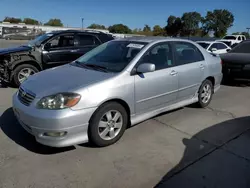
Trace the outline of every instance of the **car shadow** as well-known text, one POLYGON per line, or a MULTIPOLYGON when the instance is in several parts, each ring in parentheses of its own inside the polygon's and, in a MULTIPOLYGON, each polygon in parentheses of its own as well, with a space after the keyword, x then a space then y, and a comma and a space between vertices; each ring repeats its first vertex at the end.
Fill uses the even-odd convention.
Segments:
POLYGON ((250 187, 250 181, 249 176, 245 176, 245 174, 249 174, 250 170, 250 152, 249 148, 250 138, 250 116, 230 120, 214 125, 199 132, 189 139, 185 138, 182 141, 186 148, 180 161, 176 166, 166 173, 155 187, 159 188, 166 187, 199 187, 203 188, 216 187, 250 187), (208 144, 210 146, 203 146, 206 147, 212 147, 201 155, 199 155, 201 148, 201 143, 196 141, 201 141, 204 145, 208 144), (227 144, 234 142, 231 149, 226 149, 231 147, 227 144), (237 141, 241 136, 245 138, 237 141), (224 135, 226 131, 228 135, 224 135), (243 162, 238 162, 243 159, 243 162), (247 186, 241 186, 243 185, 249 185, 247 186))
POLYGON ((68 151, 75 149, 75 147, 55 148, 46 146, 38 143, 33 136, 26 132, 21 126, 14 115, 12 108, 9 108, 1 115, 0 120, 0 127, 3 132, 12 140, 17 144, 23 147, 32 152, 39 154, 48 155, 55 154, 68 151))
POLYGON ((222 81, 222 83, 221 84, 226 86, 237 87, 249 87, 250 85, 250 80, 233 80, 229 82, 222 81))

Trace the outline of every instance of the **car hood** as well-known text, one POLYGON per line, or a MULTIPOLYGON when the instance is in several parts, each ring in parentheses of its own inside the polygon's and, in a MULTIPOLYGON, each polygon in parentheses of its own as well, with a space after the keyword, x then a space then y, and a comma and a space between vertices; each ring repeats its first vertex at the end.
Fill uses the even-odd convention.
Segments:
POLYGON ((220 55, 221 58, 223 62, 228 63, 250 63, 250 53, 228 53, 220 55))
POLYGON ((22 46, 13 48, 0 49, 0 55, 8 54, 13 53, 26 51, 30 51, 31 49, 31 47, 27 46, 22 46))
POLYGON ((117 74, 97 71, 83 68, 75 66, 69 64, 66 65, 50 69, 43 71, 29 77, 26 81, 21 84, 21 87, 25 90, 35 94, 38 98, 62 92, 68 92, 73 91, 81 87, 86 87, 90 85, 110 78, 117 74))

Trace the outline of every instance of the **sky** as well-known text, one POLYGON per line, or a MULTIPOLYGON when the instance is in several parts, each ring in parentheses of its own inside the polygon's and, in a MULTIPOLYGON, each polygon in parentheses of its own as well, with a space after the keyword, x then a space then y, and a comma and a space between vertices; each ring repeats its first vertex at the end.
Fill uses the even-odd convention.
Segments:
POLYGON ((81 21, 84 17, 84 27, 86 27, 93 23, 101 24, 107 26, 119 23, 125 24, 132 29, 137 28, 143 28, 146 23, 152 27, 155 25, 165 26, 169 15, 180 16, 185 12, 197 11, 203 16, 205 16, 207 11, 211 11, 215 9, 226 9, 232 12, 235 18, 234 25, 229 29, 228 33, 246 31, 246 27, 250 27, 250 0, 0 0, 0 20, 3 20, 5 16, 25 18, 26 17, 30 17, 38 20, 44 23, 48 21, 51 18, 60 18, 65 26, 72 27, 81 27, 81 21))

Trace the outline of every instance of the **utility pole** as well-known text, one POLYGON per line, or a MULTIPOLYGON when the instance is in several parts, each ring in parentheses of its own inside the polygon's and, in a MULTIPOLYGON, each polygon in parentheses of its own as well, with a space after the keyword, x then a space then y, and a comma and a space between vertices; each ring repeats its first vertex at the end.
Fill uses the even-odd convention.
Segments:
POLYGON ((82 29, 83 31, 83 26, 84 18, 82 18, 82 29))

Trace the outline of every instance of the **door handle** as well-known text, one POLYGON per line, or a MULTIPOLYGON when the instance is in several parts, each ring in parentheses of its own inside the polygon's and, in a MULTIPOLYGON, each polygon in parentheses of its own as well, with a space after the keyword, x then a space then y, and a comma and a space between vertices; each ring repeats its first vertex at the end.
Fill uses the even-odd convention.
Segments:
POLYGON ((78 49, 74 49, 76 50, 72 50, 69 52, 76 52, 80 50, 78 49))
POLYGON ((204 65, 202 64, 200 64, 200 68, 203 69, 204 69, 204 65))
POLYGON ((177 75, 177 72, 174 70, 173 69, 170 73, 171 76, 173 76, 177 75))

